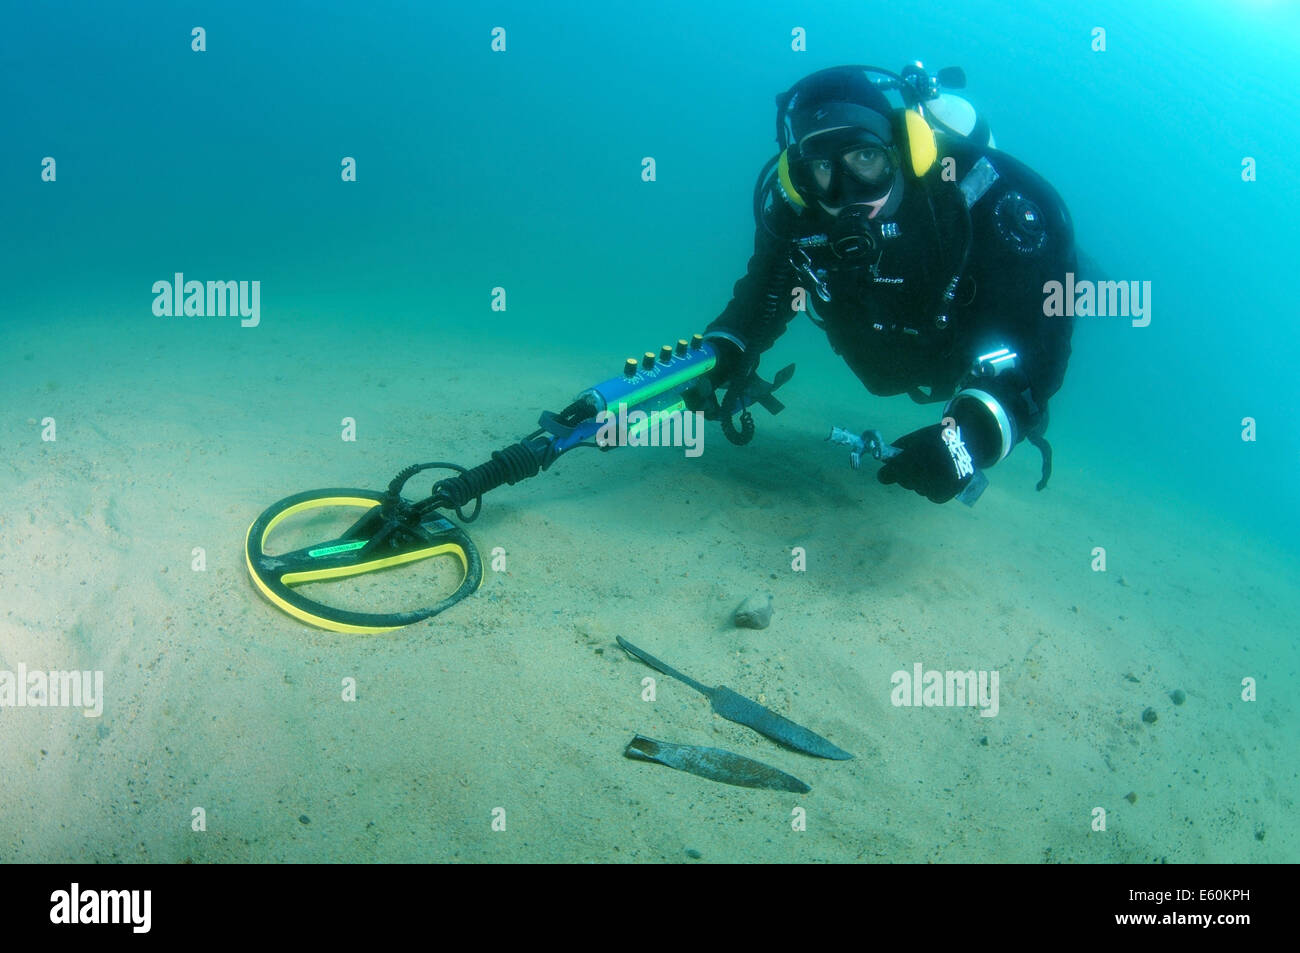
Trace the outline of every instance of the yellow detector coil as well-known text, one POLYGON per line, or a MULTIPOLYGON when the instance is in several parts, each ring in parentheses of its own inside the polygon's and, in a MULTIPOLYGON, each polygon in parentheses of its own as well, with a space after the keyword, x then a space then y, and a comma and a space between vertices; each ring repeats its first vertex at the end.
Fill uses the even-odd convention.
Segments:
POLYGON ((253 583, 270 602, 299 620, 330 631, 363 634, 384 633, 434 616, 476 591, 483 579, 482 564, 474 544, 460 528, 437 512, 422 515, 408 504, 377 491, 354 489, 322 489, 289 496, 264 511, 248 529, 245 547, 246 563, 253 583), (307 597, 293 587, 299 584, 345 578, 449 554, 458 558, 462 577, 454 592, 428 608, 384 613, 361 612, 330 606, 307 597), (269 555, 263 550, 271 533, 283 520, 307 510, 362 507, 367 510, 343 535, 282 554, 269 555))

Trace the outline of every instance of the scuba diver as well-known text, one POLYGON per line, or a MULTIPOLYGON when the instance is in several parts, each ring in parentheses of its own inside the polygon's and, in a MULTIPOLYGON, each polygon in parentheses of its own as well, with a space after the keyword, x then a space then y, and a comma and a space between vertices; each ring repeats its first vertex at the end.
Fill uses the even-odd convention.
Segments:
MULTIPOLYGON (((1070 350, 1072 319, 1044 315, 1044 284, 1077 269, 1071 218, 1056 191, 1029 167, 993 147, 986 123, 974 119, 969 103, 940 89, 964 86, 962 70, 948 69, 931 78, 918 62, 897 74, 866 66, 833 67, 810 74, 777 97, 777 155, 764 166, 755 189, 755 250, 728 306, 703 334, 719 354, 710 378, 717 391, 745 390, 763 353, 773 346, 806 297, 816 324, 870 392, 881 397, 906 393, 919 403, 944 403, 941 422, 904 435, 888 447, 871 447, 884 464, 877 475, 940 504, 964 493, 985 469, 1004 459, 1021 439, 1027 439, 1043 453, 1042 490, 1050 473, 1050 448, 1044 439, 1050 398, 1061 386, 1070 350), (884 91, 897 91, 903 108, 892 107, 884 91)), ((723 430, 733 442, 745 442, 726 418, 723 430)))
POLYGON ((874 395, 907 394, 920 403, 945 402, 939 422, 886 444, 878 432, 832 431, 830 440, 850 446, 855 467, 868 452, 883 464, 877 476, 936 501, 973 503, 987 482, 982 471, 1005 458, 1023 438, 1043 453, 1042 490, 1050 473, 1050 448, 1044 438, 1048 401, 1061 385, 1070 351, 1071 320, 1044 314, 1044 285, 1077 268, 1069 213, 1052 187, 1024 164, 995 148, 988 129, 965 100, 943 91, 965 85, 960 69, 942 70, 933 78, 917 63, 897 74, 869 66, 836 67, 811 74, 777 97, 777 155, 764 166, 754 191, 755 250, 728 306, 705 331, 626 360, 620 374, 584 389, 561 411, 541 411, 535 430, 471 468, 447 460, 413 464, 400 471, 383 490, 332 487, 293 494, 268 507, 249 527, 243 548, 250 577, 267 600, 302 621, 341 633, 381 633, 437 615, 477 590, 484 564, 463 526, 477 519, 485 493, 534 477, 579 447, 607 450, 623 442, 601 437, 614 414, 630 436, 688 412, 718 420, 729 441, 743 445, 754 435, 752 405, 777 413, 784 407, 774 394, 794 373, 792 364, 763 381, 757 363, 807 301, 834 349, 874 395), (442 555, 454 557, 462 571, 455 590, 418 608, 368 613, 325 603, 298 586, 350 577, 442 555), (267 543, 282 521, 323 508, 364 511, 342 534, 286 552, 267 543), (404 497, 407 481, 429 470, 444 472, 423 500, 404 497))

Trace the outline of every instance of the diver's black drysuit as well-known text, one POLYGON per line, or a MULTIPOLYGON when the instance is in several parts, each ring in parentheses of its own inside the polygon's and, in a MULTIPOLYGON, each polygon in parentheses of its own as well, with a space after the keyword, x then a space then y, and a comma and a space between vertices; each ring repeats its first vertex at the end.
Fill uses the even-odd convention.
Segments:
POLYGON ((902 203, 890 220, 871 222, 867 254, 855 260, 839 259, 824 237, 835 221, 820 209, 796 211, 772 192, 773 202, 756 201, 758 221, 754 254, 726 309, 707 329, 706 337, 732 339, 744 348, 737 364, 747 372, 783 332, 795 313, 793 287, 802 287, 833 348, 874 395, 908 393, 919 402, 948 400, 962 384, 978 379, 978 388, 993 394, 1013 420, 1016 440, 1029 436, 1036 444, 1047 423, 1047 401, 1061 386, 1071 348, 1072 318, 1044 315, 1044 284, 1077 269, 1072 224, 1063 200, 1043 178, 1010 156, 957 137, 940 136, 937 160, 922 179, 908 177, 902 203), (970 376, 978 357, 1004 347, 1018 355, 1015 368, 996 376, 970 376), (981 157, 998 177, 979 195, 980 174, 966 178, 981 157))

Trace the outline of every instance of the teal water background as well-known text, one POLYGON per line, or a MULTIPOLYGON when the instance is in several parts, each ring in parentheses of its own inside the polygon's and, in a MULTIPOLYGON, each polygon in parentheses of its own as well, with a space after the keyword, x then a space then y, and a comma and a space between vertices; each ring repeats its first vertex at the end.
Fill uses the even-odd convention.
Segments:
POLYGON ((1074 214, 1079 242, 1113 278, 1152 282, 1152 326, 1137 330, 1116 319, 1080 320, 1074 361, 1055 412, 1099 453, 1277 539, 1294 539, 1299 442, 1290 420, 1300 345, 1294 322, 1297 189, 1292 142, 1300 104, 1300 13, 1289 3, 898 4, 804 4, 498 5, 481 14, 447 4, 45 4, 13 10, 2 44, 7 146, 0 158, 5 197, 0 266, 4 322, 59 320, 59 314, 103 315, 115 333, 150 334, 151 283, 180 271, 195 279, 260 279, 267 322, 380 323, 446 341, 464 320, 488 323, 503 340, 607 339, 612 356, 704 325, 725 305, 751 244, 750 192, 757 170, 773 151, 773 95, 812 69, 847 62, 964 66, 970 96, 990 120, 1001 146, 1034 166, 1059 188, 1074 214), (340 183, 341 157, 357 158, 358 183, 340 183), (487 310, 492 287, 508 289, 508 312, 487 310), (40 160, 57 159, 58 184, 40 182, 40 160), (190 28, 207 29, 207 53, 190 51, 190 28), (1242 417, 1258 420, 1259 442, 1241 442, 1242 417), (1241 182, 1241 157, 1257 159, 1258 182, 1241 182), (791 27, 807 30, 808 52, 790 51, 791 27), (506 27, 506 53, 490 51, 492 27, 506 27), (640 160, 655 157, 658 181, 641 182, 640 160), (1106 52, 1090 49, 1094 26, 1107 29, 1106 52))

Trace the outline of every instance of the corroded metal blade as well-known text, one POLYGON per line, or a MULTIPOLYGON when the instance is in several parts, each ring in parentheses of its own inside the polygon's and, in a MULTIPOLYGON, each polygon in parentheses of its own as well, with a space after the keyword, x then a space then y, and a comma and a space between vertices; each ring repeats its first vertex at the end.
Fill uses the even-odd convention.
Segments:
POLYGON ((744 725, 785 746, 804 753, 828 759, 841 760, 853 759, 853 755, 839 748, 823 737, 754 701, 723 686, 717 686, 711 690, 709 695, 714 712, 729 720, 744 725))
POLYGON ((713 780, 744 787, 773 789, 805 794, 811 790, 809 785, 775 768, 722 749, 662 742, 636 734, 625 750, 625 757, 657 763, 713 780))

